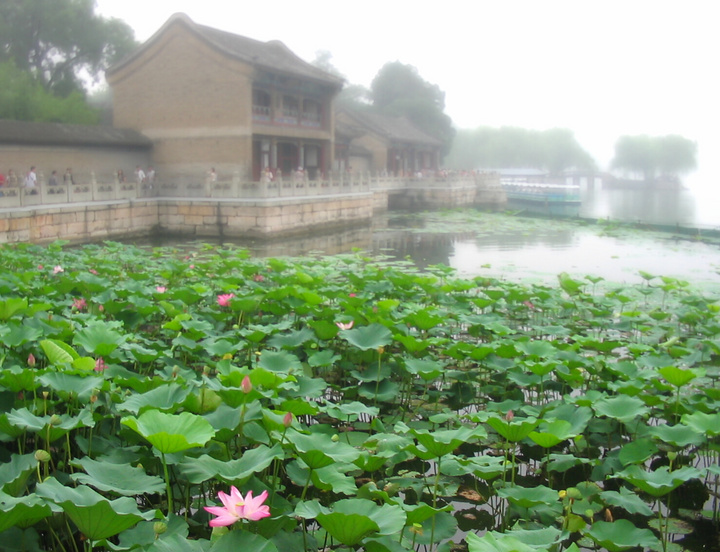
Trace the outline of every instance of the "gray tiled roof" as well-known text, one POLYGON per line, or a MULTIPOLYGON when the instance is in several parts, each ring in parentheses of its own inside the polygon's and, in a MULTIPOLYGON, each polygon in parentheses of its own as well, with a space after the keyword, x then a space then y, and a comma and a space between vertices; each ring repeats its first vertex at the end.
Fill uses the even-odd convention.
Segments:
POLYGON ((0 120, 0 143, 39 145, 87 146, 108 147, 150 148, 152 144, 151 140, 139 132, 128 129, 120 129, 109 126, 100 125, 96 126, 53 123, 46 123, 6 120, 0 120))
POLYGON ((107 70, 108 74, 114 72, 134 58, 149 44, 162 34, 165 29, 174 24, 183 24, 212 46, 230 56, 241 60, 258 67, 318 81, 340 87, 344 80, 324 71, 301 59, 281 42, 276 40, 264 42, 202 25, 196 24, 186 15, 182 13, 173 14, 159 31, 129 57, 107 70))
POLYGON ((408 119, 404 117, 392 117, 366 111, 356 113, 351 110, 343 111, 356 122, 357 126, 366 128, 390 140, 395 141, 437 146, 441 146, 442 142, 420 130, 408 119))

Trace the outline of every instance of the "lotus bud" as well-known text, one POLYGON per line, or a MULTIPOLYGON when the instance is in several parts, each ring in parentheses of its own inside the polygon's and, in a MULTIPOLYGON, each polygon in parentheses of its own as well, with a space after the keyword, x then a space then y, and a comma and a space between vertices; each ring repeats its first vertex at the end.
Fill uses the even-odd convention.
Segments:
POLYGON ((172 378, 177 378, 178 375, 180 370, 179 366, 175 365, 172 370, 172 378))
POLYGON ((153 528, 155 535, 160 535, 166 532, 168 528, 167 524, 164 522, 160 521, 153 523, 153 528))
POLYGON ((606 508, 604 512, 605 521, 611 523, 614 521, 612 513, 610 509, 606 508))
POLYGON ((210 367, 206 365, 204 365, 203 368, 203 374, 204 376, 208 376, 210 372, 210 367))
POLYGON ((243 379, 241 383, 241 386, 242 390, 245 394, 249 394, 252 390, 253 388, 252 383, 249 377, 249 376, 246 375, 243 379))
POLYGON ((514 418, 514 412, 511 410, 510 410, 506 413, 505 418, 505 420, 509 422, 511 422, 514 418))
POLYGON ((61 424, 63 422, 62 421, 61 417, 56 414, 53 414, 50 419, 49 423, 53 426, 57 426, 61 424))
POLYGON ((50 453, 48 451, 41 449, 39 449, 35 451, 34 455, 35 459, 39 462, 46 463, 50 461, 51 457, 50 453))
POLYGON ((36 365, 36 360, 33 354, 31 352, 28 356, 27 362, 28 366, 33 367, 36 365))
POLYGON ((284 417, 283 420, 283 424, 285 428, 289 428, 291 425, 293 420, 293 416, 291 412, 287 412, 284 417))
POLYGON ((331 438, 332 441, 334 442, 338 442, 339 440, 339 436, 338 434, 334 434, 331 438))

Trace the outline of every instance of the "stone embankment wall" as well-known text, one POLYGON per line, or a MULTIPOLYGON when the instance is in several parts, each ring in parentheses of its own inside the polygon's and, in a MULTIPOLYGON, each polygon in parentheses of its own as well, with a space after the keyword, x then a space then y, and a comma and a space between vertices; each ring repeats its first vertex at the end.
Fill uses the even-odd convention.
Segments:
POLYGON ((303 180, 274 183, 242 183, 236 178, 224 182, 208 181, 164 189, 163 182, 155 185, 127 183, 99 184, 93 180, 87 185, 41 187, 39 191, 4 187, 0 193, 0 243, 26 242, 45 243, 59 239, 81 242, 144 236, 156 233, 180 234, 199 237, 264 237, 298 235, 323 227, 344 228, 369 221, 374 213, 387 209, 395 197, 405 200, 404 207, 431 208, 504 203, 504 194, 500 184, 476 178, 447 180, 430 179, 420 182, 386 178, 372 182, 368 179, 333 182, 310 182, 303 180))

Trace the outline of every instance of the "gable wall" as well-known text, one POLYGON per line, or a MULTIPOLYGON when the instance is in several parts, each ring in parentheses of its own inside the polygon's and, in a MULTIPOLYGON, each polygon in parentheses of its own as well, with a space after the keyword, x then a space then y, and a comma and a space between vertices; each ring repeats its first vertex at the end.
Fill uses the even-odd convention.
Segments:
POLYGON ((242 177, 247 175, 251 158, 251 141, 252 67, 213 49, 182 25, 178 24, 170 27, 137 58, 107 78, 113 90, 114 126, 138 130, 154 141, 153 163, 166 174, 206 171, 212 166, 223 172, 239 172, 242 177))

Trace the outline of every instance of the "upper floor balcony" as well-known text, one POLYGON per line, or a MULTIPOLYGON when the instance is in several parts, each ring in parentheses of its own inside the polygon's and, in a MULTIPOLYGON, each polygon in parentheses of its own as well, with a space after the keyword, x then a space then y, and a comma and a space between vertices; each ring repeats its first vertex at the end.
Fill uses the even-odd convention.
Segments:
POLYGON ((254 122, 268 125, 287 126, 296 126, 315 129, 329 129, 329 118, 324 115, 329 107, 314 99, 304 98, 287 94, 273 94, 264 90, 255 89, 253 93, 252 118, 254 122))

